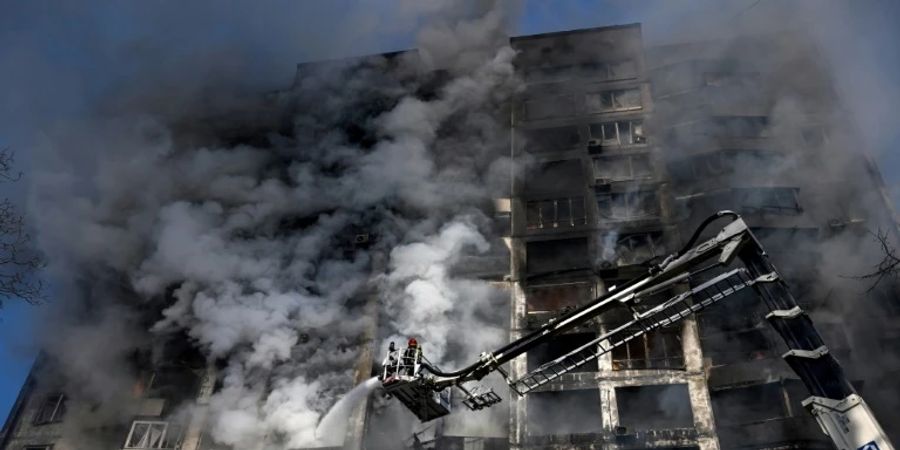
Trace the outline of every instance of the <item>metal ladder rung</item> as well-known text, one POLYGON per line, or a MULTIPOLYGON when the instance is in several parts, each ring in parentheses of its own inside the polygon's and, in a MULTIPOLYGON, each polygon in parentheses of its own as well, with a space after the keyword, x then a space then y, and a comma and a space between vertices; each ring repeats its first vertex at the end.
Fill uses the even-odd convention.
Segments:
POLYGON ((509 382, 518 392, 527 393, 562 376, 580 366, 640 336, 660 328, 677 323, 694 313, 708 307, 724 298, 752 285, 756 281, 747 277, 745 269, 735 269, 724 273, 684 293, 676 295, 646 312, 635 315, 633 319, 559 358, 544 365, 527 374, 521 379, 509 382), (702 298, 699 302, 688 303, 688 299, 694 299, 698 297, 702 298), (727 282, 733 278, 737 278, 737 282, 727 282), (516 389, 517 385, 525 388, 516 389))

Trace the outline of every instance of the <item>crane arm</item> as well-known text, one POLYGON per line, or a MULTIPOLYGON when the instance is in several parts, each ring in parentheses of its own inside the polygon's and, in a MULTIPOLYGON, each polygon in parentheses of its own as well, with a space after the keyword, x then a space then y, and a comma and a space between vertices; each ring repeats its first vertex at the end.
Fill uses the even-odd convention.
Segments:
POLYGON ((472 364, 453 371, 443 371, 422 358, 401 367, 398 357, 396 367, 386 366, 381 377, 385 391, 396 396, 424 422, 449 413, 449 388, 458 387, 465 395, 464 404, 471 409, 480 409, 498 403, 501 399, 493 391, 477 394, 463 387, 463 383, 479 380, 491 372, 500 372, 515 393, 523 395, 551 382, 592 360, 644 334, 672 325, 745 289, 752 288, 769 310, 766 319, 782 338, 789 349, 782 357, 797 374, 812 395, 803 402, 839 450, 895 450, 865 402, 856 392, 837 361, 831 354, 806 313, 797 303, 761 245, 740 216, 730 211, 720 211, 703 222, 682 249, 649 268, 647 273, 559 317, 552 319, 535 330, 491 352, 485 352, 472 364), (617 310, 624 311, 630 318, 591 341, 515 379, 501 366, 569 330, 587 323, 601 315, 617 310), (714 236, 698 244, 699 238, 711 223, 725 217, 733 219, 714 236))

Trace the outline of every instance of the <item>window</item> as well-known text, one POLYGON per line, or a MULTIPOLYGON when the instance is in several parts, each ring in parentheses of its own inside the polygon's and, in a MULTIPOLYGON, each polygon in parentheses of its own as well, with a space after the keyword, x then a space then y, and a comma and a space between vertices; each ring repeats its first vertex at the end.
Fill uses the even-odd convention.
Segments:
POLYGON ((659 203, 655 192, 651 191, 636 191, 638 192, 618 193, 608 193, 602 194, 598 193, 597 197, 599 213, 602 219, 613 220, 635 220, 655 218, 659 216, 659 203))
POLYGON ((577 128, 573 126, 566 126, 564 127, 557 127, 527 130, 523 130, 522 134, 525 141, 525 150, 529 152, 536 153, 558 151, 566 150, 578 146, 581 140, 577 128))
POLYGON ((591 124, 589 127, 592 142, 605 146, 614 145, 627 145, 644 144, 647 142, 644 132, 643 122, 640 120, 630 120, 624 121, 610 122, 598 124, 591 124))
POLYGON ((66 410, 66 398, 64 394, 60 393, 56 393, 45 396, 34 418, 33 424, 38 425, 60 422, 65 414, 66 410))
POLYGON ((613 349, 612 356, 613 370, 650 369, 684 369, 684 359, 679 328, 665 328, 641 336, 613 349))
POLYGON ((714 413, 717 421, 723 425, 740 425, 785 417, 785 397, 780 384, 776 383, 739 387, 711 392, 711 397, 714 413))
POLYGON ((525 79, 530 82, 537 82, 572 77, 594 78, 600 81, 631 79, 637 77, 637 69, 634 60, 622 60, 608 63, 596 62, 587 62, 576 64, 570 64, 544 65, 525 69, 525 79))
MULTIPOLYGON (((527 367, 529 371, 533 371, 542 365, 557 358, 561 357, 577 349, 593 340, 597 337, 595 333, 568 333, 560 335, 545 343, 537 346, 527 353, 527 367)), ((585 363, 582 365, 569 371, 570 373, 589 372, 594 372, 598 370, 598 363, 595 359, 585 363)))
POLYGON ((620 425, 629 430, 643 430, 673 428, 686 428, 694 426, 689 392, 686 384, 673 384, 671 385, 652 385, 616 388, 616 400, 618 407, 620 425))
POLYGON ((528 424, 527 429, 528 434, 532 436, 559 435, 599 432, 603 430, 599 389, 539 392, 530 393, 526 398, 528 424))
POLYGON ((531 201, 526 203, 526 222, 527 229, 561 228, 574 227, 580 225, 585 225, 587 222, 583 196, 558 199, 531 201))
POLYGON ((130 449, 171 448, 175 448, 177 444, 178 433, 176 426, 170 426, 168 422, 160 421, 134 421, 123 448, 130 449))
POLYGON ((591 264, 588 255, 588 240, 584 238, 572 238, 551 240, 526 242, 526 269, 529 274, 542 274, 561 271, 569 271, 590 268, 591 264))
POLYGON ((607 64, 608 74, 608 80, 617 80, 633 78, 637 77, 637 71, 635 63, 633 60, 625 60, 607 64))
POLYGON ((583 282, 553 285, 549 285, 529 287, 526 293, 526 303, 529 312, 544 311, 555 311, 569 307, 577 307, 592 297, 592 291, 589 283, 583 282))
POLYGON ((588 93, 585 99, 587 112, 592 113, 628 110, 641 108, 641 93, 639 89, 625 89, 621 90, 604 91, 596 93, 588 93))
POLYGON ((654 257, 665 253, 663 246, 661 233, 636 233, 622 235, 616 243, 615 249, 610 249, 615 252, 617 265, 621 266, 642 263, 654 257))
POLYGON ((599 183, 604 183, 643 179, 649 179, 653 177, 653 173, 649 155, 631 155, 612 157, 601 157, 593 159, 594 178, 599 183))
POLYGON ((732 191, 736 201, 740 206, 742 212, 749 213, 771 213, 790 214, 803 212, 797 199, 797 188, 737 188, 732 191))
POLYGON ((574 191, 581 192, 585 185, 583 164, 581 160, 577 159, 553 161, 531 167, 525 174, 525 190, 527 194, 557 194, 562 195, 563 192, 570 193, 574 191))

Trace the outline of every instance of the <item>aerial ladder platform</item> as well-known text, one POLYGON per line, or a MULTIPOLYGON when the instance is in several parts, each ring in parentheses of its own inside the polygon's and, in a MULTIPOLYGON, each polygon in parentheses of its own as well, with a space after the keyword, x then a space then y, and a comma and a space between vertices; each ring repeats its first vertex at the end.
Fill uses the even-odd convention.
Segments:
POLYGON ((652 331, 671 326, 742 291, 752 290, 769 311, 765 319, 783 339, 788 349, 782 357, 797 374, 811 395, 802 402, 839 450, 891 450, 895 449, 869 407, 857 392, 815 328, 809 316, 796 301, 760 243, 740 216, 732 211, 720 211, 703 222, 681 250, 666 257, 659 264, 650 264, 646 274, 617 287, 592 301, 547 322, 534 331, 491 352, 482 353, 476 362, 460 369, 446 372, 426 360, 417 345, 411 354, 407 348, 402 355, 391 345, 380 377, 385 392, 397 398, 424 423, 450 413, 450 391, 457 388, 464 397, 463 404, 474 411, 500 403, 500 397, 492 390, 481 392, 465 387, 464 383, 478 381, 490 373, 498 372, 517 395, 526 395, 626 343, 652 331), (614 310, 624 310, 628 319, 593 340, 513 380, 503 365, 567 331, 614 310), (712 223, 725 218, 732 220, 714 236, 698 243, 706 228, 712 223))

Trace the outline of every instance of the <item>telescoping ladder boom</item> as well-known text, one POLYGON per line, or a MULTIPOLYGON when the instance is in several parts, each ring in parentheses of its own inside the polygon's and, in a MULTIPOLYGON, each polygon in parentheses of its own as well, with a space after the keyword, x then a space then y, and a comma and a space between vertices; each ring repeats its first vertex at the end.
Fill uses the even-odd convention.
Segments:
MULTIPOLYGON (((524 395, 642 335, 674 324, 743 290, 751 288, 764 303, 769 312, 766 319, 789 347, 783 358, 797 374, 812 395, 803 402, 839 450, 890 450, 894 448, 868 406, 856 392, 803 309, 799 306, 756 238, 738 215, 729 211, 722 211, 703 222, 682 250, 651 266, 645 276, 633 280, 560 317, 551 320, 536 330, 492 352, 482 354, 477 362, 456 371, 445 372, 423 361, 421 372, 406 380, 384 384, 387 392, 439 392, 454 386, 460 388, 466 397, 465 405, 479 409, 500 402, 494 391, 477 395, 461 386, 466 382, 478 380, 495 370, 501 374, 515 393, 524 395), (502 365, 569 330, 617 309, 626 311, 630 318, 593 340, 539 367, 516 379, 512 379, 502 365), (715 220, 726 217, 732 220, 716 236, 697 244, 704 229, 715 220), (660 296, 671 293, 674 286, 690 286, 658 303, 654 303, 660 296)), ((437 414, 424 414, 427 398, 403 399, 406 405, 424 421, 449 413, 449 408, 437 414)))

